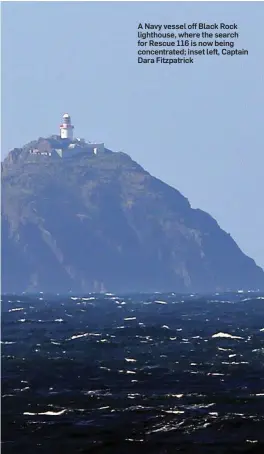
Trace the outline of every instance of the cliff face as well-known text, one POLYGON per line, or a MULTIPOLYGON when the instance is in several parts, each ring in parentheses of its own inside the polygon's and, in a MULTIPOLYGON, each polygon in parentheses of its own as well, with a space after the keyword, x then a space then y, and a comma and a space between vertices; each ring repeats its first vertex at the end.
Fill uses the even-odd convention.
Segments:
POLYGON ((35 141, 27 146, 12 151, 2 165, 2 292, 40 291, 49 292, 76 292, 109 291, 118 292, 141 291, 171 291, 202 292, 244 289, 264 289, 264 273, 253 260, 244 255, 231 237, 221 229, 211 216, 200 210, 192 209, 187 199, 176 190, 150 175, 128 156, 122 153, 107 152, 96 156, 84 153, 65 160, 53 160, 48 157, 32 157, 28 152, 31 145, 37 146, 35 141))

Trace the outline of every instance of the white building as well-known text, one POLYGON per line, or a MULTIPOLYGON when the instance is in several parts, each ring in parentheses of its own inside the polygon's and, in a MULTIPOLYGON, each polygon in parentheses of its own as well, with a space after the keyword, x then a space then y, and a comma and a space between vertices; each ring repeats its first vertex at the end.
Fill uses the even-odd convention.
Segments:
POLYGON ((89 142, 85 144, 85 146, 86 150, 90 150, 92 151, 94 155, 104 152, 104 143, 89 142))
POLYGON ((71 117, 68 115, 70 114, 65 113, 63 116, 63 122, 60 126, 60 135, 61 139, 67 139, 72 140, 73 138, 73 131, 74 127, 71 123, 71 117))
POLYGON ((81 138, 73 139, 73 131, 74 127, 71 123, 71 116, 67 112, 63 116, 63 121, 60 127, 60 139, 68 139, 71 143, 66 142, 66 148, 64 147, 54 150, 61 158, 74 156, 79 153, 90 152, 96 155, 105 151, 104 143, 97 143, 94 141, 90 142, 86 142, 85 139, 81 138))

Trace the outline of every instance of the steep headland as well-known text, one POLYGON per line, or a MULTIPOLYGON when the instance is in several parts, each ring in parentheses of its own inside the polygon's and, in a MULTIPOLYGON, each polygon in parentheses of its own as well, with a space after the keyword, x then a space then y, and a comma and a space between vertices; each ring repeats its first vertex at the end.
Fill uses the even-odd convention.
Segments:
POLYGON ((146 291, 205 292, 244 289, 264 289, 264 271, 243 253, 230 235, 223 231, 210 215, 198 209, 191 208, 189 201, 178 191, 152 176, 126 154, 106 151, 96 155, 88 150, 84 143, 76 143, 77 152, 62 160, 54 151, 70 145, 56 136, 34 141, 22 148, 12 150, 2 164, 2 292, 40 291, 47 292, 87 292, 108 291, 119 292, 146 291))

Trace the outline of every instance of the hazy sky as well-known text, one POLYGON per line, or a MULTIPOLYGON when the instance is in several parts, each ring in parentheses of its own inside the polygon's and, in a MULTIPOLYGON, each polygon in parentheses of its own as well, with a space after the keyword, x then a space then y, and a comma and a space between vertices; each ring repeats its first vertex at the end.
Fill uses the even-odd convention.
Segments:
POLYGON ((263 116, 264 94, 263 83, 264 75, 263 2, 48 2, 2 3, 2 152, 4 156, 11 148, 21 146, 33 139, 58 133, 62 114, 67 111, 71 114, 77 136, 92 140, 104 141, 107 147, 115 151, 124 151, 151 173, 181 191, 189 200, 192 206, 201 208, 215 217, 221 227, 231 234, 243 251, 255 259, 264 268, 264 221, 263 200, 264 150, 263 141, 264 131, 263 116), (222 57, 201 57, 192 65, 141 65, 137 63, 137 27, 139 22, 165 23, 210 22, 235 22, 239 25, 240 47, 248 48, 250 56, 222 57))

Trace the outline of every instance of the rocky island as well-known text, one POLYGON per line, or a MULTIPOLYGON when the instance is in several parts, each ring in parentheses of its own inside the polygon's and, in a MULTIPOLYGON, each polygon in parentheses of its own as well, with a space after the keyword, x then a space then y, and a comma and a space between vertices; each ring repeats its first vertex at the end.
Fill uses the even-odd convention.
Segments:
POLYGON ((125 153, 109 151, 101 143, 99 147, 94 144, 70 137, 53 136, 46 138, 41 138, 22 147, 11 151, 2 163, 2 292, 54 292, 58 293, 75 292, 212 292, 235 291, 239 289, 264 290, 264 272, 253 260, 244 254, 229 234, 224 231, 210 215, 199 209, 193 209, 187 199, 177 190, 152 176, 125 153))

